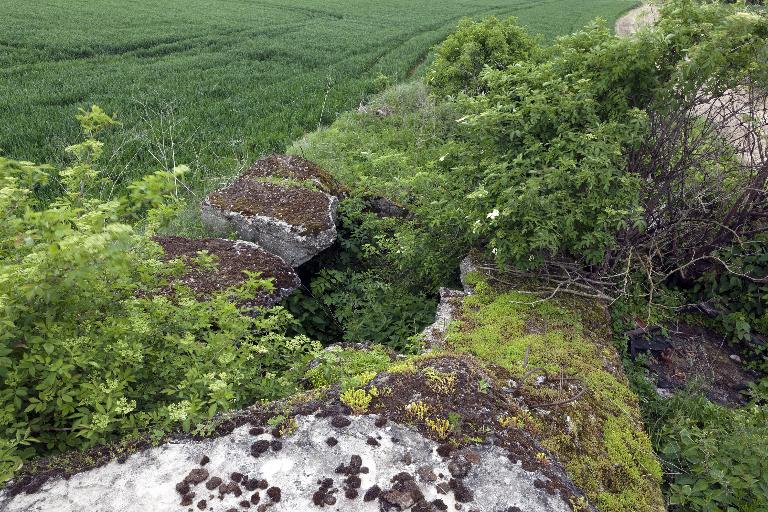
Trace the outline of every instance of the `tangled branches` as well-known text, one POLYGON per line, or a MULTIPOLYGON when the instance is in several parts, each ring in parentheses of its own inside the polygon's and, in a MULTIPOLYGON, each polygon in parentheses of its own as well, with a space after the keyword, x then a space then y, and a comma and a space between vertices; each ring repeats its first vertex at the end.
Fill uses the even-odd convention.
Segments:
MULTIPOLYGON (((738 246, 742 255, 760 249, 755 237, 768 231, 768 148, 765 143, 768 132, 768 93, 751 83, 717 93, 707 92, 703 88, 669 102, 674 108, 651 110, 649 116, 649 134, 646 141, 628 154, 628 169, 642 178, 643 185, 644 225, 629 227, 618 235, 616 248, 609 252, 600 267, 588 267, 568 260, 551 260, 535 272, 511 269, 493 271, 493 278, 503 284, 506 276, 516 280, 534 278, 543 285, 531 303, 547 300, 561 293, 590 298, 612 303, 631 294, 635 300, 644 299, 650 307, 659 305, 656 301, 657 289, 671 280, 688 284, 707 271, 714 270, 759 284, 768 283, 768 277, 731 261, 721 254, 725 249, 738 246)), ((686 308, 696 307, 712 313, 712 308, 704 304, 682 306, 686 308)), ((480 267, 489 273, 492 267, 480 267)))
POLYGON ((647 141, 628 155, 629 170, 640 176, 645 184, 643 202, 645 217, 645 229, 629 229, 619 236, 620 249, 611 261, 624 261, 632 252, 638 256, 649 271, 664 279, 673 275, 685 279, 718 264, 724 271, 736 271, 716 255, 719 250, 735 244, 746 246, 759 234, 768 231, 768 149, 765 144, 768 131, 768 94, 751 83, 717 93, 699 89, 673 103, 675 108, 651 111, 649 133, 647 141))

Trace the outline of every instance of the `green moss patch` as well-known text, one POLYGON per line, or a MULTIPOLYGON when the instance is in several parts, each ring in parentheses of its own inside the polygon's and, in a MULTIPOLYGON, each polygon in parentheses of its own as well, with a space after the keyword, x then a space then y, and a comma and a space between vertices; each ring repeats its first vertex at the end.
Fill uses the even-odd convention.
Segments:
POLYGON ((618 355, 611 345, 608 319, 602 307, 590 301, 568 297, 531 304, 533 295, 505 289, 490 276, 475 281, 476 294, 465 299, 459 322, 450 330, 446 341, 449 349, 472 354, 491 364, 506 368, 516 385, 515 394, 519 394, 529 406, 542 444, 558 456, 576 485, 581 486, 603 512, 665 510, 660 490, 661 470, 642 424, 636 395, 632 392, 622 371, 618 355))
POLYGON ((408 358, 409 364, 381 373, 363 387, 357 395, 342 395, 341 400, 356 413, 372 413, 409 426, 441 444, 437 451, 443 457, 493 439, 493 444, 506 450, 510 463, 519 464, 526 471, 539 473, 547 476, 540 483, 549 494, 559 494, 566 503, 576 504, 585 502, 582 490, 573 485, 570 478, 545 446, 538 441, 533 423, 521 405, 499 385, 506 372, 500 368, 490 368, 481 360, 466 354, 435 353, 408 358))
POLYGON ((312 364, 311 368, 304 375, 312 387, 320 387, 336 383, 341 383, 342 388, 363 385, 381 371, 386 369, 390 365, 393 355, 382 347, 377 345, 367 349, 345 348, 330 348, 321 353, 312 364))

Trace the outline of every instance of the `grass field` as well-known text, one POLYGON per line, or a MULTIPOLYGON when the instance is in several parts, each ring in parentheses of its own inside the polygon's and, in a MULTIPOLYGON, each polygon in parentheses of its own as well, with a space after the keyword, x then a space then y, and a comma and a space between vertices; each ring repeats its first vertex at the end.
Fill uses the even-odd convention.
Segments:
POLYGON ((192 189, 207 189, 266 151, 279 150, 306 131, 333 120, 338 112, 352 108, 376 87, 376 77, 382 74, 397 82, 419 71, 432 46, 445 37, 463 16, 515 15, 534 32, 550 38, 577 28, 598 15, 611 22, 636 0, 355 0, 59 0, 0 0, 0 153, 13 158, 61 163, 63 147, 79 139, 74 116, 78 108, 96 104, 117 115, 124 125, 107 136, 111 153, 107 168, 119 182, 174 163, 187 163, 193 166, 192 189))

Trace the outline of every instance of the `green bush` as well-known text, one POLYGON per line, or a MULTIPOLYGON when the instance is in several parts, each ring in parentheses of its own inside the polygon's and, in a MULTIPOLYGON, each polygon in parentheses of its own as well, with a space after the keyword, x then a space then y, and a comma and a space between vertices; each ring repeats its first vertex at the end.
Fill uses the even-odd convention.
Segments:
POLYGON ((310 279, 308 289, 296 292, 287 299, 286 306, 302 326, 296 331, 328 343, 340 341, 384 344, 391 349, 409 352, 417 349, 411 338, 433 320, 436 301, 431 291, 450 269, 450 255, 436 253, 434 246, 428 247, 429 238, 418 236, 419 230, 413 223, 398 219, 382 219, 373 213, 364 211, 364 202, 359 196, 342 201, 339 208, 340 230, 340 248, 338 252, 320 257, 315 263, 321 269, 310 279))
POLYGON ((437 47, 435 60, 427 75, 427 83, 440 95, 456 95, 462 92, 469 95, 476 95, 485 91, 486 84, 481 78, 481 73, 487 68, 501 70, 520 61, 528 61, 538 50, 536 39, 530 36, 518 23, 516 18, 511 17, 501 20, 495 17, 490 17, 478 22, 467 19, 461 21, 456 31, 437 47))
MULTIPOLYGON (((466 229, 495 253, 498 262, 531 268, 564 255, 587 265, 601 265, 624 268, 629 245, 637 244, 636 254, 675 239, 674 226, 681 226, 679 238, 692 231, 706 239, 708 235, 699 217, 706 216, 714 225, 728 218, 726 211, 744 197, 738 183, 726 179, 721 189, 703 187, 699 181, 725 162, 709 162, 706 155, 684 153, 686 136, 674 132, 674 114, 688 107, 687 118, 696 117, 691 98, 703 92, 715 95, 751 80, 763 83, 768 72, 763 55, 768 34, 767 19, 756 12, 742 12, 732 6, 679 0, 666 2, 660 30, 649 30, 631 38, 617 38, 603 22, 596 22, 556 42, 551 48, 540 48, 512 21, 465 22, 440 48, 429 75, 438 93, 446 82, 452 91, 471 90, 482 94, 459 95, 455 102, 460 113, 456 120, 464 129, 453 137, 462 143, 463 154, 447 172, 465 192, 466 229), (659 164, 656 145, 647 143, 650 136, 660 136, 659 124, 671 122, 669 140, 658 141, 673 155, 668 166, 659 164), (698 194, 715 197, 720 202, 698 215, 698 194), (520 46, 504 46, 505 34, 514 34, 520 46), (487 47, 511 58, 505 62, 487 47)), ((646 257, 662 268, 679 266, 672 242, 646 257)), ((757 179, 753 187, 765 186, 757 179)))
POLYGON ((696 300, 704 300, 723 313, 713 322, 756 359, 758 365, 764 372, 768 367, 768 346, 765 341, 768 331, 768 263, 768 236, 762 235, 744 244, 735 246, 722 251, 717 255, 721 260, 727 263, 734 272, 728 272, 720 265, 716 265, 699 278, 692 294, 696 300))
POLYGON ((361 385, 366 382, 359 382, 387 368, 391 362, 390 354, 380 345, 375 345, 368 349, 343 349, 337 346, 322 351, 314 361, 315 365, 307 371, 305 375, 312 387, 320 387, 339 382, 343 390, 357 385, 361 385))
POLYGON ((102 146, 93 136, 110 122, 97 108, 80 116, 87 140, 67 150, 76 157, 73 165, 58 173, 64 190, 51 204, 43 205, 34 192, 47 183, 51 168, 0 158, 0 423, 0 481, 9 478, 25 457, 90 446, 123 436, 145 433, 157 435, 172 428, 191 429, 196 422, 212 417, 218 412, 262 399, 279 397, 296 389, 301 366, 320 346, 303 336, 287 337, 284 333, 293 320, 281 307, 253 314, 239 310, 234 303, 271 283, 252 278, 243 285, 200 302, 189 290, 176 285, 172 294, 158 292, 160 286, 183 270, 180 262, 161 262, 161 249, 148 237, 173 210, 168 197, 174 186, 174 173, 157 173, 130 188, 130 197, 104 202, 88 197, 86 192, 99 178, 95 165, 102 146), (146 211, 143 233, 124 220, 135 216, 139 205, 146 211))
POLYGON ((410 339, 434 319, 436 301, 421 294, 414 293, 405 287, 380 279, 374 271, 364 271, 323 269, 312 281, 311 286, 312 296, 319 299, 322 305, 333 313, 333 322, 341 327, 343 340, 349 342, 370 342, 384 345, 399 351, 410 352, 419 349, 410 339))
POLYGON ((486 69, 480 77, 486 89, 485 94, 462 101, 466 114, 459 121, 467 127, 466 137, 472 141, 474 150, 466 155, 458 171, 474 178, 474 189, 466 195, 472 230, 496 255, 498 261, 531 268, 557 255, 568 255, 592 264, 603 262, 606 253, 617 245, 616 235, 621 230, 642 222, 640 200, 641 180, 627 170, 625 153, 644 138, 647 124, 646 114, 625 101, 605 102, 601 91, 612 79, 636 68, 653 69, 653 63, 643 60, 628 63, 618 58, 625 51, 626 43, 614 37, 606 27, 597 23, 557 43, 548 59, 521 61, 504 69, 486 69), (584 63, 600 63, 595 68, 584 63))
POLYGON ((472 245, 473 237, 467 228, 468 210, 464 205, 466 192, 470 190, 474 179, 452 171, 469 149, 464 143, 456 141, 458 112, 453 104, 436 102, 428 93, 423 83, 417 82, 395 86, 374 98, 367 108, 371 113, 352 112, 344 114, 329 128, 313 133, 291 148, 290 152, 303 155, 328 169, 352 191, 351 197, 341 202, 339 212, 342 248, 353 260, 365 260, 365 267, 380 269, 395 281, 416 290, 426 290, 433 293, 452 278, 459 261, 472 245), (382 218, 370 211, 365 198, 384 196, 406 208, 412 214, 407 218, 382 218), (376 111, 388 112, 384 116, 374 115, 376 111))
POLYGON ((433 320, 436 302, 426 288, 418 288, 423 281, 408 278, 419 274, 419 264, 398 274, 399 265, 393 268, 386 256, 386 251, 377 246, 388 236, 373 214, 364 214, 365 220, 353 221, 347 216, 352 199, 343 201, 339 209, 342 227, 340 231, 340 251, 322 256, 313 263, 321 269, 309 279, 308 287, 294 293, 285 301, 285 305, 298 321, 296 331, 326 343, 345 342, 379 343, 396 350, 411 351, 417 349, 409 339, 433 320))
POLYGON ((712 403, 703 396, 682 392, 667 400, 656 400, 651 425, 652 439, 665 467, 669 482, 667 494, 671 510, 691 512, 706 512, 727 511, 754 512, 766 510, 768 504, 768 407, 755 402, 739 409, 729 409, 712 403))

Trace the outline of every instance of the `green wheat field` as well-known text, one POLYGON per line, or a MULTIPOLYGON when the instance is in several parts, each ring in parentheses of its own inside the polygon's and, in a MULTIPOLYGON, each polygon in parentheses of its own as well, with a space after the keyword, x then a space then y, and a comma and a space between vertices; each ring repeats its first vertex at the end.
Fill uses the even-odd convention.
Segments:
POLYGON ((278 151, 304 133, 333 121, 339 112, 353 108, 384 84, 404 80, 422 71, 433 46, 451 32, 462 17, 514 16, 546 40, 576 29, 599 15, 612 24, 617 16, 632 6, 636 0, 322 0, 24 0, 0 0, 0 154, 13 158, 60 164, 67 160, 62 149, 80 138, 74 116, 79 108, 96 104, 117 115, 122 124, 106 136, 108 153, 104 165, 113 187, 151 171, 183 163, 191 165, 190 189, 207 190, 265 152, 278 151))

